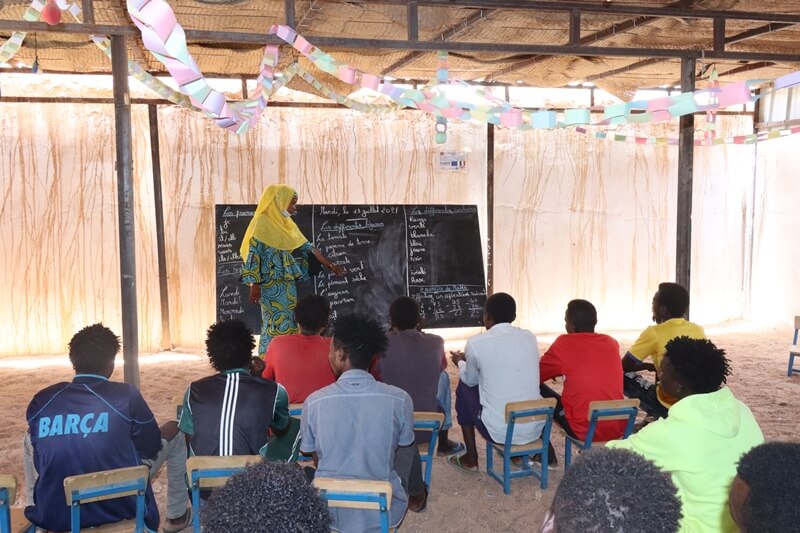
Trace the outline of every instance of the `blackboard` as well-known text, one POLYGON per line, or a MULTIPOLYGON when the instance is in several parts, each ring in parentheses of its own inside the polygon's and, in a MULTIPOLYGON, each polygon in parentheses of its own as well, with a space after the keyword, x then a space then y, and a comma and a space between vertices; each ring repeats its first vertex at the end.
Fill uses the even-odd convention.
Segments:
MULTIPOLYGON (((477 209, 475 205, 298 205, 295 220, 302 232, 331 260, 348 268, 345 276, 336 276, 326 271, 307 281, 298 281, 298 295, 314 293, 326 296, 331 304, 333 321, 338 315, 354 312, 366 314, 388 324, 388 307, 397 296, 408 295, 419 301, 425 328, 482 326, 482 312, 486 297, 485 281, 477 209)), ((257 333, 260 329, 260 307, 248 302, 248 288, 239 282, 241 263, 238 250, 256 205, 216 205, 217 305, 217 320, 241 318, 257 333)))

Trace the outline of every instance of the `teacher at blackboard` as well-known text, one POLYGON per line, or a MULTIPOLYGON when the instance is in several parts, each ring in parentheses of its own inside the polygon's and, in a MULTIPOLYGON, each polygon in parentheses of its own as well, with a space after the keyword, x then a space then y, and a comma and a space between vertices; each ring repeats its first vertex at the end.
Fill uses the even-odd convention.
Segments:
POLYGON ((286 185, 271 185, 265 189, 244 236, 240 250, 243 262, 241 282, 250 285, 249 299, 252 304, 260 303, 262 314, 262 323, 258 353, 263 358, 271 338, 299 331, 293 315, 297 300, 296 279, 308 277, 308 253, 312 254, 322 265, 338 275, 344 274, 345 269, 333 263, 308 241, 291 218, 296 212, 298 197, 294 189, 286 185), (293 251, 300 254, 300 259, 292 255, 293 251))

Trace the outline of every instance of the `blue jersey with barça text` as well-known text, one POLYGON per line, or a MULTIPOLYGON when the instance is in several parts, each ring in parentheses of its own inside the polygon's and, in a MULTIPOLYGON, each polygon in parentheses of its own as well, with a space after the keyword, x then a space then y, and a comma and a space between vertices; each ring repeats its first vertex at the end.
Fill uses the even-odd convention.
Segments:
MULTIPOLYGON (((39 476, 34 488, 34 505, 25 508, 25 515, 35 526, 52 531, 70 531, 70 510, 66 503, 63 482, 65 477, 99 471, 141 465, 143 459, 154 459, 161 447, 160 431, 153 414, 138 390, 129 384, 112 382, 99 375, 77 374, 72 382, 56 384, 42 390, 34 396, 27 409, 27 418, 34 456, 34 464, 39 476)), ((135 496, 81 505, 81 527, 85 528, 135 518, 135 496)), ((149 483, 146 494, 146 524, 149 529, 158 530, 159 514, 149 483)))

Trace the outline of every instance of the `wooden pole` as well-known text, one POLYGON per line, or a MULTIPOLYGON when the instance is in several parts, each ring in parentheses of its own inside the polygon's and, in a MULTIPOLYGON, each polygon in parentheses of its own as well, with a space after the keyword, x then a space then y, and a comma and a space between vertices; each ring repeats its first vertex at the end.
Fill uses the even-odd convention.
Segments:
POLYGON ((128 83, 128 60, 125 36, 111 35, 113 91, 115 119, 116 161, 118 203, 120 263, 122 331, 124 367, 124 381, 139 388, 138 343, 138 320, 136 290, 135 230, 132 149, 132 133, 130 99, 128 83))

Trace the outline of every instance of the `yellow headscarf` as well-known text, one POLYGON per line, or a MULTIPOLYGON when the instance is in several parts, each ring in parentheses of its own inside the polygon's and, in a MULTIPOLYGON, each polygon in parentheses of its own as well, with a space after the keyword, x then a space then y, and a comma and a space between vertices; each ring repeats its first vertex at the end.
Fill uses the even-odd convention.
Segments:
POLYGON ((242 259, 246 262, 250 241, 253 237, 268 246, 281 250, 291 251, 303 245, 307 240, 291 217, 284 216, 281 212, 287 210, 292 200, 297 194, 294 189, 287 185, 271 185, 264 190, 254 215, 247 228, 240 249, 242 259))

